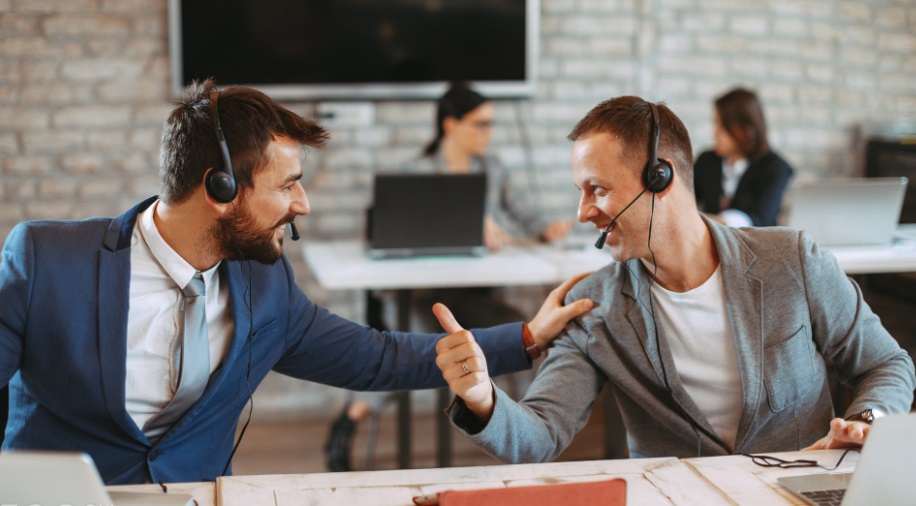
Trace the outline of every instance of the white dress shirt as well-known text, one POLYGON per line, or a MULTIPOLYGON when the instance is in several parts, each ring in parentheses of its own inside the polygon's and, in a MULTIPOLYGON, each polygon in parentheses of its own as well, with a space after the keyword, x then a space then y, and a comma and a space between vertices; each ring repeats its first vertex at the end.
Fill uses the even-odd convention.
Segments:
MULTIPOLYGON (((128 318, 125 399, 126 411, 141 430, 149 420, 163 409, 174 396, 178 374, 179 358, 176 353, 182 325, 180 305, 182 299, 181 290, 191 279, 197 271, 167 244, 158 231, 153 217, 159 200, 138 216, 131 240, 131 270, 128 318)), ((218 263, 202 273, 205 286, 211 373, 220 365, 228 349, 234 326, 229 304, 228 289, 217 274, 218 263)))

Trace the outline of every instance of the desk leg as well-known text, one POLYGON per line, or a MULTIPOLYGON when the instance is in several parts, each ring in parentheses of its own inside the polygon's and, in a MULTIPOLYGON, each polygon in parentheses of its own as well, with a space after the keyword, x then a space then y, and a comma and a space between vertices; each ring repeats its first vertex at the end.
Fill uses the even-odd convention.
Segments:
POLYGON ((610 385, 606 384, 603 389, 604 429, 604 459, 624 459, 628 457, 628 452, 625 427, 610 385))
MULTIPOLYGON (((398 465, 400 469, 411 469, 411 402, 409 391, 397 392, 398 408, 398 439, 399 443, 398 456, 398 465)), ((397 322, 399 331, 408 331, 410 326, 410 290, 397 290, 397 311, 398 315, 397 322)))
POLYGON ((411 400, 409 391, 400 391, 395 394, 398 405, 398 467, 401 469, 409 469, 411 466, 411 440, 410 436, 411 428, 411 400))
POLYGON ((438 455, 437 466, 442 468, 451 466, 452 455, 451 434, 451 428, 449 420, 444 411, 448 406, 451 391, 447 388, 440 388, 437 393, 437 406, 438 410, 437 417, 437 445, 438 455))

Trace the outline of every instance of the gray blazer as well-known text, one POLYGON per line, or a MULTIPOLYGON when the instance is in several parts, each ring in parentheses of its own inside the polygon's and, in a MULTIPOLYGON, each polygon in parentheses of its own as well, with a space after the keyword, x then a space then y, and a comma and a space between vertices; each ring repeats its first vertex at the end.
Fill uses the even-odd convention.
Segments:
POLYGON ((486 427, 480 427, 459 400, 448 409, 454 425, 490 455, 507 462, 540 462, 555 459, 586 423, 596 397, 605 385, 612 388, 626 426, 631 457, 696 456, 699 443, 702 455, 796 450, 814 443, 827 432, 829 421, 834 415, 826 374, 827 363, 836 365, 840 381, 854 387, 854 397, 846 414, 872 407, 889 413, 909 411, 916 382, 913 363, 862 299, 860 288, 843 273, 831 253, 821 250, 806 233, 784 228, 731 229, 704 218, 713 236, 720 258, 728 316, 732 327, 742 381, 743 405, 734 450, 723 443, 682 385, 662 330, 657 339, 649 306, 649 276, 639 261, 613 262, 582 281, 568 294, 567 301, 589 296, 598 304, 595 309, 570 323, 546 358, 525 398, 518 404, 498 389, 494 414, 486 427))

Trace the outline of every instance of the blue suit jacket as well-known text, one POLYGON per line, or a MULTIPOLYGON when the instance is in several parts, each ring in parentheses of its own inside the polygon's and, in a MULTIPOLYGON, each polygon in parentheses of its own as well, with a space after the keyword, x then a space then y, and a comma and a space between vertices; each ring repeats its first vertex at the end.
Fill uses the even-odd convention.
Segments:
MULTIPOLYGON (((153 197, 116 218, 94 218, 82 221, 49 221, 20 223, 11 233, 2 251, 0 282, 0 385, 10 384, 10 416, 3 449, 46 449, 87 452, 93 457, 106 483, 178 482, 213 480, 221 473, 231 451, 238 419, 248 400, 247 374, 253 390, 271 370, 306 380, 354 390, 394 390, 438 387, 445 384, 435 362, 435 335, 380 332, 339 317, 311 302, 295 284, 293 273, 285 257, 273 265, 224 261, 218 271, 228 285, 235 328, 226 357, 211 377, 203 397, 154 445, 147 439, 125 410, 126 337, 130 278, 130 242, 137 215, 154 201, 153 197), (250 271, 250 311, 245 296, 250 271)), ((485 352, 491 372, 504 373, 531 367, 521 346, 521 323, 474 331, 485 352)))

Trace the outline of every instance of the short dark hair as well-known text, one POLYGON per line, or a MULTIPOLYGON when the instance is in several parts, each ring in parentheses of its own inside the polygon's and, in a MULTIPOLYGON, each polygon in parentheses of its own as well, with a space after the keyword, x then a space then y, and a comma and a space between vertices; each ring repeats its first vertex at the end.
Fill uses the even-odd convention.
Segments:
MULTIPOLYGON (((241 86, 230 86, 220 91, 218 103, 220 123, 229 149, 235 177, 239 188, 252 186, 255 171, 266 166, 268 145, 278 136, 287 136, 306 146, 322 148, 329 136, 327 132, 316 123, 291 112, 258 90, 241 86)), ((217 85, 210 79, 200 82, 195 81, 185 89, 185 96, 176 105, 165 122, 160 149, 161 200, 175 204, 186 201, 201 182, 208 168, 221 168, 223 164, 210 107, 210 93, 217 85)))
MULTIPOLYGON (((649 103, 640 97, 630 96, 622 96, 602 102, 589 111, 577 124, 568 136, 569 140, 576 141, 595 133, 609 133, 621 143, 623 156, 625 160, 642 170, 647 162, 653 119, 649 103)), ((660 136, 657 157, 671 159, 674 163, 679 177, 689 190, 693 191, 693 156, 691 143, 687 129, 681 121, 666 105, 660 103, 656 105, 659 115, 660 136)))
POLYGON ((715 100, 715 106, 723 127, 735 140, 744 155, 751 160, 758 159, 769 151, 766 125, 762 105, 757 95, 749 89, 739 87, 731 90, 722 95, 715 100))
POLYGON ((453 117, 460 120, 467 114, 489 100, 480 93, 474 90, 465 82, 458 81, 451 83, 449 89, 437 102, 436 130, 436 137, 426 145, 423 151, 423 156, 431 156, 437 153, 444 135, 443 121, 448 117, 453 117))

